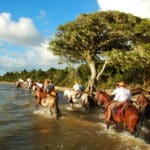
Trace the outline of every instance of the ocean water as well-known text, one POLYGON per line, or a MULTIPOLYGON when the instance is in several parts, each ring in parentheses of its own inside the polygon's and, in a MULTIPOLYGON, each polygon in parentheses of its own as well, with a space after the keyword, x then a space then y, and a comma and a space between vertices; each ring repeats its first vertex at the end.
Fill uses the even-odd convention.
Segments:
POLYGON ((96 110, 92 110, 89 112, 84 111, 81 109, 77 109, 71 112, 68 108, 67 100, 63 96, 63 92, 59 92, 59 105, 62 117, 58 119, 52 118, 45 108, 40 108, 39 110, 35 110, 35 99, 33 95, 27 91, 22 89, 16 89, 13 84, 7 84, 1 83, 0 86, 0 150, 122 150, 120 149, 129 150, 150 150, 150 121, 146 120, 143 127, 141 129, 140 136, 136 137, 132 136, 129 132, 121 130, 117 133, 112 125, 110 129, 106 129, 103 117, 103 110, 100 109, 96 110))

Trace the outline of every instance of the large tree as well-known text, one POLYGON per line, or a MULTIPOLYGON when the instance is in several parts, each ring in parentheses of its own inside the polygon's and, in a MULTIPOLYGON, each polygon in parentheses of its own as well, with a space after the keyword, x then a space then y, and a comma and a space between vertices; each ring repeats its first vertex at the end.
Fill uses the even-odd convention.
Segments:
POLYGON ((126 14, 121 12, 111 11, 107 11, 105 12, 101 12, 90 14, 81 14, 75 21, 69 22, 65 24, 58 27, 58 31, 50 42, 49 45, 49 49, 53 51, 54 54, 60 56, 61 60, 67 62, 79 63, 83 62, 87 63, 91 71, 91 75, 87 89, 88 91, 92 91, 95 85, 103 71, 108 61, 107 57, 104 56, 103 53, 108 51, 111 52, 113 48, 121 51, 130 50, 132 47, 132 39, 135 43, 135 39, 133 40, 135 26, 140 23, 141 19, 130 14, 126 14), (97 71, 97 67, 96 63, 100 58, 104 63, 104 65, 100 71, 100 72, 97 71))

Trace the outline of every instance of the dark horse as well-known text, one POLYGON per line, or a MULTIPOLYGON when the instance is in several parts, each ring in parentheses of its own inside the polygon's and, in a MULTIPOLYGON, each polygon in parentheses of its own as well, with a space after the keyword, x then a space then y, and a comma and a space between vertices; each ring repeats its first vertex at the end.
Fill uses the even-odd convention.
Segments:
MULTIPOLYGON (((116 123, 116 127, 118 132, 118 123, 124 123, 124 128, 126 124, 130 133, 136 135, 136 130, 137 132, 136 128, 138 124, 140 119, 139 117, 138 110, 133 105, 129 104, 127 108, 124 111, 122 115, 121 115, 117 113, 113 114, 111 119, 116 123)), ((108 94, 103 91, 99 90, 97 90, 96 94, 97 104, 100 105, 103 103, 103 104, 105 108, 104 113, 105 117, 105 121, 107 119, 108 109, 108 104, 109 106, 112 102, 112 100, 108 94)), ((107 126, 107 130, 109 127, 110 123, 108 122, 106 122, 107 126)))
POLYGON ((57 118, 61 116, 60 111, 58 105, 58 94, 55 89, 50 92, 51 93, 46 93, 43 88, 36 88, 35 92, 34 90, 34 95, 36 98, 36 108, 38 108, 38 106, 43 106, 49 108, 51 113, 53 113, 52 109, 55 109, 56 115, 57 118))

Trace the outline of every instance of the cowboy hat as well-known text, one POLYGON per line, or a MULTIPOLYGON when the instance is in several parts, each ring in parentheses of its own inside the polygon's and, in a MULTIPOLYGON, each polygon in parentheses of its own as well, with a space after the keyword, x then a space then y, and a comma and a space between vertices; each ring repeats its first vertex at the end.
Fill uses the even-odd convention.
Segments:
POLYGON ((125 86, 125 83, 123 82, 119 82, 119 86, 125 86))

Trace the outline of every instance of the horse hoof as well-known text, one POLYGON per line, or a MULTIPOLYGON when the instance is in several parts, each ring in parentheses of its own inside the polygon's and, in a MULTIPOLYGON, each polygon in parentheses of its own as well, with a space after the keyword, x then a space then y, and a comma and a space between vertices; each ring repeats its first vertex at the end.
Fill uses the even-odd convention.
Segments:
POLYGON ((56 119, 59 119, 62 115, 61 116, 60 114, 56 116, 56 119))
POLYGON ((59 119, 61 117, 63 116, 60 114, 57 115, 59 119))

